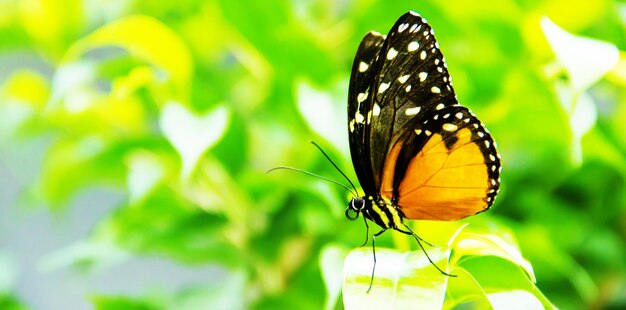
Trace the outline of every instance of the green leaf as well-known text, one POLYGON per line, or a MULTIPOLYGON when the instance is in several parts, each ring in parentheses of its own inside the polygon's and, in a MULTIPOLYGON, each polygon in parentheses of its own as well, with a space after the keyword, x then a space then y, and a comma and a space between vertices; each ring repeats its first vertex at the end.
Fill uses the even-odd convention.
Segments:
POLYGON ((510 291, 504 291, 488 294, 487 295, 492 306, 494 310, 519 310, 541 310, 545 309, 540 300, 530 293, 526 291, 520 290, 512 290, 510 291))
MULTIPOLYGON (((422 251, 404 252, 382 248, 376 248, 376 268, 371 289, 368 293, 373 267, 372 249, 368 247, 354 250, 349 253, 344 264, 344 283, 343 292, 345 309, 381 308, 379 309, 392 308, 437 309, 442 307, 444 300, 448 278, 433 267, 422 251)), ((444 270, 448 269, 447 263, 450 251, 439 248, 428 249, 428 254, 435 264, 444 270)))
POLYGON ((533 283, 536 281, 534 275, 532 267, 528 261, 524 258, 516 245, 510 243, 496 235, 470 233, 472 232, 464 231, 457 235, 452 243, 454 251, 451 260, 461 265, 463 260, 475 256, 496 256, 506 259, 519 266, 524 270, 533 283))

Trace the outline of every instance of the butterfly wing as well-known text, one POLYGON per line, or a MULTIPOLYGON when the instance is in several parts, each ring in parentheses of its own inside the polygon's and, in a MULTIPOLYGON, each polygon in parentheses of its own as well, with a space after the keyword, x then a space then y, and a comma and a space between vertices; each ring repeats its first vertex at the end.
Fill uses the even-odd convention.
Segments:
MULTIPOLYGON (((363 111, 365 125, 363 129, 365 150, 369 150, 369 164, 371 175, 377 193, 398 206, 406 218, 414 219, 455 220, 486 210, 493 202, 499 186, 500 161, 493 140, 481 122, 468 110, 458 104, 445 63, 431 28, 424 19, 413 11, 401 16, 389 33, 383 44, 373 68, 369 89, 370 95, 369 109, 363 111)), ((356 153, 365 158, 368 154, 356 153)))
POLYGON ((466 108, 459 105, 442 108, 434 112, 431 117, 411 126, 413 131, 407 131, 397 141, 388 155, 385 166, 380 194, 390 200, 396 197, 395 202, 406 218, 413 219, 444 220, 457 220, 487 210, 492 204, 498 192, 499 185, 500 161, 494 140, 481 122, 466 108))
POLYGON ((384 35, 374 32, 369 32, 362 40, 356 54, 352 69, 349 89, 348 104, 348 111, 349 141, 352 159, 353 164, 358 178, 365 192, 371 194, 377 190, 373 177, 369 152, 369 139, 367 133, 366 119, 367 111, 371 111, 372 101, 372 96, 369 95, 373 73, 372 69, 374 66, 385 39, 384 35))

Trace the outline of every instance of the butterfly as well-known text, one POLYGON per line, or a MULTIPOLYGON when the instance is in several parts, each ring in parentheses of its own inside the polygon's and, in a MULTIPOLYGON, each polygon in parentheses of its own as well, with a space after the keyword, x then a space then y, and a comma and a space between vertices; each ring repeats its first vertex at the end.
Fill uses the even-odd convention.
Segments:
POLYGON ((495 142, 483 123, 468 109, 458 103, 447 67, 431 26, 417 13, 410 11, 400 17, 386 36, 373 31, 366 34, 359 46, 353 63, 348 94, 348 123, 350 152, 355 171, 365 195, 351 199, 345 211, 347 219, 354 220, 362 215, 369 234, 368 220, 380 226, 381 230, 372 236, 375 269, 375 237, 390 229, 414 236, 430 262, 442 273, 449 275, 434 264, 419 241, 424 242, 404 223, 404 219, 454 221, 488 210, 499 192, 501 165, 495 142))

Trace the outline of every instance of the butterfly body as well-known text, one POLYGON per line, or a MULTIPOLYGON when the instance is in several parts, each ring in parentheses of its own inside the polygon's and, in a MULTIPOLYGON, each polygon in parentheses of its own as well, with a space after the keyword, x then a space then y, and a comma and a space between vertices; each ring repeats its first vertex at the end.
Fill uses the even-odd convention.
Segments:
POLYGON ((345 215, 352 220, 362 214, 366 220, 374 222, 382 229, 377 235, 389 229, 411 234, 411 230, 403 223, 403 219, 454 221, 485 211, 490 208, 499 190, 501 165, 495 142, 482 122, 468 109, 458 103, 445 62, 431 27, 421 16, 411 11, 400 17, 387 36, 374 32, 366 34, 358 49, 353 63, 348 100, 348 119, 349 141, 353 165, 365 195, 350 200, 345 215))

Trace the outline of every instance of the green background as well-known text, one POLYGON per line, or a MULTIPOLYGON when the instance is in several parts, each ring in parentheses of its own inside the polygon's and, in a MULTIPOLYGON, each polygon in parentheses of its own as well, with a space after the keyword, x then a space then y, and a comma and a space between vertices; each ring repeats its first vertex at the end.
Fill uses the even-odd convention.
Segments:
MULTIPOLYGON (((469 224, 511 241, 532 265, 538 288, 552 304, 562 308, 626 308, 626 54, 617 51, 626 50, 626 4, 620 1, 322 1, 110 1, 32 0, 0 2, 0 238, 0 308, 94 307, 104 309, 135 308, 194 308, 210 305, 216 308, 302 309, 341 308, 330 281, 321 276, 328 248, 338 253, 335 263, 364 242, 364 224, 345 220, 343 212, 350 195, 333 184, 284 170, 265 175, 272 166, 289 165, 343 182, 341 177, 308 141, 316 140, 355 182, 347 142, 346 105, 349 75, 356 47, 367 30, 386 33, 400 15, 411 9, 418 12, 432 24, 452 75, 459 101, 473 110, 488 127, 499 147, 503 165, 501 193, 490 211, 453 225, 469 224), (577 37, 555 30, 554 24, 577 37)), ((409 239, 387 232, 376 244, 403 250, 416 249, 409 239)), ((493 274, 488 261, 465 265, 483 278, 493 274)), ((438 223, 412 222, 426 240, 437 239, 428 228, 438 223)), ((455 307, 454 298, 447 296, 446 307, 455 307)))

